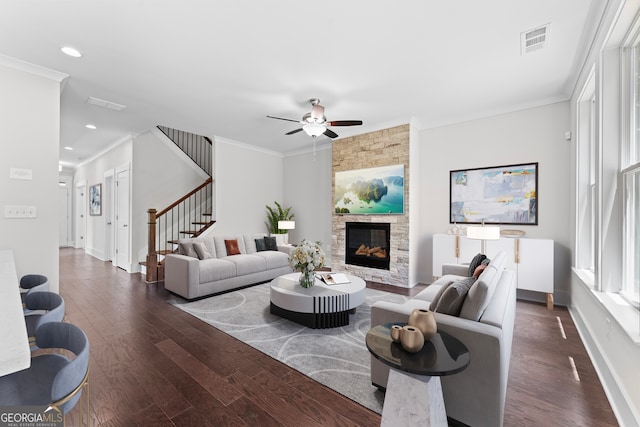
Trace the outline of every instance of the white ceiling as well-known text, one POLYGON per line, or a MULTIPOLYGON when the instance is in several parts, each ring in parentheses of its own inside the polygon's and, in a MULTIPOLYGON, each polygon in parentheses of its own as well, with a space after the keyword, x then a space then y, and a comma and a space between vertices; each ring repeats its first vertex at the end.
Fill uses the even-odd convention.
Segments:
POLYGON ((601 9, 602 0, 461 0, 453 1, 415 0, 393 1, 367 0, 308 2, 288 0, 257 1, 177 0, 2 0, 0 7, 0 54, 69 74, 61 99, 61 163, 71 167, 128 135, 141 133, 159 124, 207 136, 220 137, 283 153, 310 148, 313 140, 303 132, 288 137, 283 134, 298 127, 293 123, 265 118, 269 115, 298 119, 310 109, 308 98, 320 97, 328 120, 364 120, 364 126, 331 128, 342 137, 406 123, 415 118, 421 129, 569 99, 590 36, 584 30, 599 12, 590 12, 590 7, 601 9), (548 48, 526 55, 520 55, 520 33, 548 23, 552 24, 548 48), (84 103, 91 96, 128 106, 124 112, 117 112, 84 103), (84 53, 78 60, 62 54, 59 48, 68 44, 84 53), (96 124, 97 130, 85 129, 87 123, 96 124))

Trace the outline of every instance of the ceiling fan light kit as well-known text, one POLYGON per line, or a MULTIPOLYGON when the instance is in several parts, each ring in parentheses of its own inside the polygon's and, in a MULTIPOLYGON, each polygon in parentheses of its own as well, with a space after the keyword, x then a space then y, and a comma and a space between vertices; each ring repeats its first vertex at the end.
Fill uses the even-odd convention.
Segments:
POLYGON ((330 138, 337 138, 338 134, 329 129, 328 126, 351 126, 362 125, 362 121, 358 120, 327 121, 327 120, 324 114, 325 107, 320 104, 320 100, 316 98, 309 99, 312 107, 310 112, 304 114, 301 121, 291 119, 272 116, 266 116, 269 118, 300 123, 302 127, 288 132, 284 135, 291 135, 299 132, 303 130, 310 136, 314 138, 321 135, 324 135, 330 138))
POLYGON ((322 125, 318 123, 308 123, 304 125, 303 124, 303 129, 309 136, 316 137, 323 134, 326 130, 326 128, 322 125))

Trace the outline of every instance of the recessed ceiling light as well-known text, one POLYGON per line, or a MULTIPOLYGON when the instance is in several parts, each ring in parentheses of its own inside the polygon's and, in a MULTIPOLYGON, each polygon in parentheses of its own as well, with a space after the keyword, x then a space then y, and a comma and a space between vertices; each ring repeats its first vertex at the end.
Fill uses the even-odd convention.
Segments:
POLYGON ((79 58, 82 57, 82 54, 76 49, 72 47, 66 46, 61 48, 61 51, 67 55, 75 58, 79 58))
POLYGON ((65 146, 64 149, 67 150, 72 151, 73 149, 73 147, 67 146, 65 146))
POLYGON ((87 124, 85 127, 89 129, 95 130, 96 128, 96 126, 92 124, 87 124))

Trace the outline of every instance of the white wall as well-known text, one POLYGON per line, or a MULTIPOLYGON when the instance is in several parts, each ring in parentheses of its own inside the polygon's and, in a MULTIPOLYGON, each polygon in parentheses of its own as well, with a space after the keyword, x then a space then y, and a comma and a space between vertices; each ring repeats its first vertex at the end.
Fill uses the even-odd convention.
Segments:
MULTIPOLYGON (((451 226, 449 222, 449 174, 450 170, 539 162, 538 202, 539 218, 538 226, 519 226, 507 227, 524 230, 529 237, 546 238, 555 240, 555 296, 558 303, 567 304, 569 300, 569 274, 571 265, 570 248, 570 142, 564 139, 564 133, 570 129, 570 111, 568 101, 545 106, 421 131, 420 136, 419 158, 421 187, 419 196, 419 226, 418 258, 422 260, 418 274, 419 281, 430 284, 432 276, 432 234, 442 233, 451 226)), ((530 294, 528 298, 543 300, 543 295, 530 294)))
POLYGON ((24 274, 35 273, 46 275, 50 282, 52 291, 57 292, 59 288, 58 203, 58 163, 59 159, 60 83, 67 76, 18 62, 13 64, 11 59, 2 56, 0 63, 0 144, 0 198, 2 202, 0 220, 0 249, 9 249, 13 251, 18 278, 24 274), (4 206, 35 206, 37 217, 33 219, 4 219, 4 206), (11 167, 32 171, 32 180, 9 179, 11 167))
POLYGON ((420 213, 420 196, 422 193, 421 167, 420 158, 420 132, 417 125, 416 120, 412 120, 410 124, 409 149, 409 166, 410 176, 408 177, 409 187, 409 266, 408 286, 412 287, 419 283, 421 278, 420 274, 422 262, 420 256, 420 236, 422 217, 420 213))
POLYGON ((286 156, 284 160, 284 206, 291 207, 295 217, 296 228, 290 232, 289 239, 290 243, 298 243, 304 239, 312 241, 322 241, 328 266, 331 260, 331 243, 332 239, 331 220, 333 206, 332 199, 332 154, 331 145, 325 145, 316 150, 316 154, 309 152, 286 156))
POLYGON ((280 154, 259 149, 240 143, 216 137, 214 144, 214 170, 216 194, 214 207, 216 224, 215 234, 264 233, 268 231, 266 226, 267 216, 266 205, 273 205, 274 200, 281 202, 283 198, 283 159, 280 154))
POLYGON ((148 241, 148 209, 153 208, 160 210, 165 208, 204 182, 208 176, 203 172, 172 142, 157 129, 153 129, 135 138, 133 145, 133 154, 132 189, 133 193, 131 213, 133 270, 138 271, 140 261, 146 261, 148 241))
MULTIPOLYGON (((88 195, 90 186, 102 183, 103 201, 105 192, 104 173, 113 170, 118 167, 132 164, 132 148, 133 140, 130 138, 126 138, 98 157, 92 160, 84 162, 77 167, 74 177, 74 189, 78 183, 86 183, 86 194, 88 195)), ((87 205, 86 212, 85 252, 102 260, 108 259, 108 254, 105 254, 105 222, 104 205, 102 214, 98 216, 89 215, 89 209, 87 205)), ((74 215, 76 211, 76 201, 74 198, 74 207, 72 211, 74 215)), ((89 198, 87 195, 86 200, 87 204, 89 203, 89 198)), ((75 233, 75 217, 73 229, 75 233)))

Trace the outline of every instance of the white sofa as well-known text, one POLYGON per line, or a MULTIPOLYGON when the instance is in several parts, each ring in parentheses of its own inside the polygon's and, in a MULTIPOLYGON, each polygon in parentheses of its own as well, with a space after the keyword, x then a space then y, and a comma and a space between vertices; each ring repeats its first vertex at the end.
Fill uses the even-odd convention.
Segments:
MULTIPOLYGON (((442 386, 447 416, 470 426, 503 426, 503 421, 516 306, 516 287, 514 271, 504 270, 505 252, 499 252, 470 288, 464 301, 459 317, 435 312, 438 330, 447 332, 462 341, 470 351, 470 364, 465 370, 454 375, 441 377, 442 386)), ((446 284, 467 276, 467 266, 453 265, 444 265, 442 277, 405 303, 399 304, 382 301, 375 303, 371 310, 371 326, 393 322, 406 322, 411 311, 416 308, 428 309, 439 289, 446 284)), ((371 361, 371 377, 373 385, 386 389, 389 367, 373 357, 371 361)))
POLYGON ((292 269, 289 264, 289 252, 293 246, 278 245, 277 250, 257 251, 255 239, 263 239, 266 234, 252 234, 248 235, 224 236, 209 236, 192 239, 185 239, 180 241, 180 248, 188 248, 188 244, 203 243, 211 257, 206 259, 200 259, 194 252, 187 256, 184 250, 180 253, 168 254, 165 259, 165 289, 188 299, 193 299, 236 288, 270 280, 281 275, 291 273, 292 269), (224 240, 237 240, 240 255, 228 255, 224 240))

